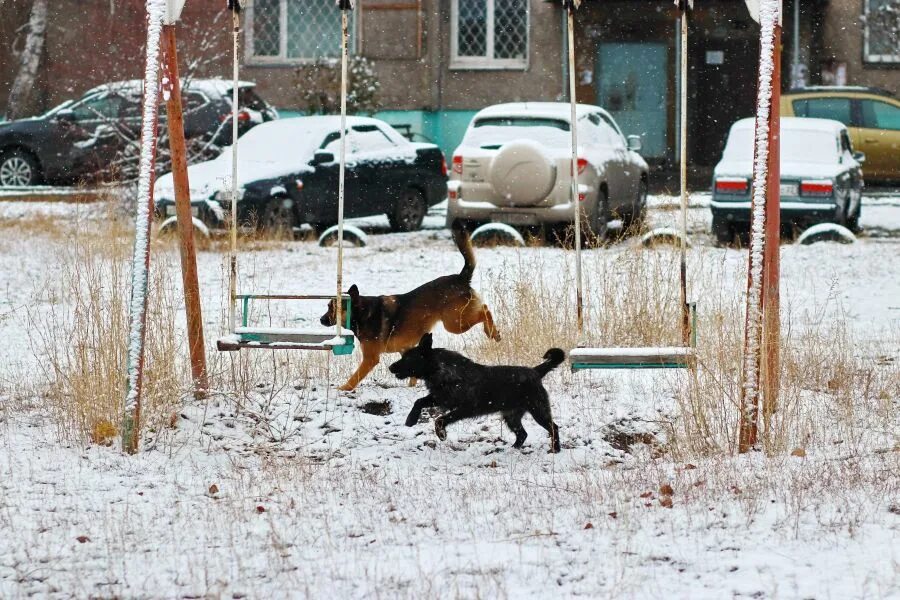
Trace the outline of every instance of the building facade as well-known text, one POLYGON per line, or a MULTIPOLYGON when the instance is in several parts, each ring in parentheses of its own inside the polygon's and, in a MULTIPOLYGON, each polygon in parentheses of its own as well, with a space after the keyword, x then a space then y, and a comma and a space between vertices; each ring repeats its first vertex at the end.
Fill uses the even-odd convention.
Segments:
MULTIPOLYGON (((487 105, 507 101, 567 101, 565 16, 559 0, 357 0, 352 17, 351 53, 367 58, 380 85, 381 118, 427 136, 449 153, 456 146, 474 112, 487 105)), ((664 171, 677 161, 679 53, 677 14, 672 0, 585 0, 576 15, 577 99, 609 109, 627 134, 641 134, 647 161, 664 171)), ((785 89, 793 82, 872 85, 900 92, 900 51, 897 31, 879 26, 875 17, 900 0, 785 0, 782 66, 785 89)), ((743 0, 698 0, 689 25, 688 77, 689 153, 692 165, 709 166, 717 162, 727 129, 735 120, 754 114, 759 27, 750 17, 743 0)), ((51 2, 47 41, 36 88, 34 112, 39 112, 112 79, 136 78, 143 71, 144 0, 61 0, 51 2)), ((245 0, 241 78, 256 81, 263 96, 288 115, 303 112, 303 79, 297 67, 339 54, 340 18, 334 0, 245 0)), ((220 0, 187 0, 179 35, 181 65, 199 77, 230 76, 231 25, 220 0)), ((28 19, 28 2, 0 3, 0 106, 4 103, 16 69, 15 51, 23 41, 22 26, 28 19)))

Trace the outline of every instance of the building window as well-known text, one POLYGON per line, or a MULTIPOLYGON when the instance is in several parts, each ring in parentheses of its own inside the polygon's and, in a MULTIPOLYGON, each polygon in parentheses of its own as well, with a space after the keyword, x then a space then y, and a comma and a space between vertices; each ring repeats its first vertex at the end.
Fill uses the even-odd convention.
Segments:
POLYGON ((877 63, 900 63, 900 0, 865 0, 864 49, 864 58, 866 62, 877 63))
POLYGON ((452 0, 452 34, 451 43, 452 57, 451 68, 492 69, 522 69, 527 68, 529 19, 528 0, 452 0))
MULTIPOLYGON (((340 12, 334 0, 255 0, 247 6, 247 48, 248 62, 257 64, 276 63, 300 63, 326 57, 339 57, 341 41, 341 21, 340 12)), ((353 13, 351 13, 351 54, 353 50, 353 13)))

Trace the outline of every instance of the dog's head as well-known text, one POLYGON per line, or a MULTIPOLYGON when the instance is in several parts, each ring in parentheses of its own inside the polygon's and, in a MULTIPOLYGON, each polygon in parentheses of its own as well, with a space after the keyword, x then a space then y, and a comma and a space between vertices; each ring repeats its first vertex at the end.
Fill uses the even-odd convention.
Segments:
POLYGON ((412 377, 424 379, 430 374, 433 337, 431 333, 426 333, 420 340, 417 346, 406 351, 402 355, 400 359, 389 366, 390 372, 400 379, 404 379, 412 377))
MULTIPOLYGON (((320 318, 320 323, 324 326, 331 327, 336 325, 336 308, 335 299, 331 299, 329 302, 326 313, 320 318)), ((358 288, 354 283, 348 291, 351 303, 351 310, 355 311, 355 307, 360 296, 358 288)), ((342 314, 342 318, 346 318, 345 314, 342 314)))

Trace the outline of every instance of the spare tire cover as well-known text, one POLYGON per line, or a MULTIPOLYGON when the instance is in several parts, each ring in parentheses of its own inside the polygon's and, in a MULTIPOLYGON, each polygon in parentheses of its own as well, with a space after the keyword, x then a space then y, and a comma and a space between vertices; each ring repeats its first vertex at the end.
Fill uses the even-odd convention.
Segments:
POLYGON ((497 203, 510 206, 534 205, 548 196, 556 183, 556 169, 552 159, 548 157, 542 145, 530 140, 515 140, 502 146, 491 162, 489 179, 497 197, 497 203))

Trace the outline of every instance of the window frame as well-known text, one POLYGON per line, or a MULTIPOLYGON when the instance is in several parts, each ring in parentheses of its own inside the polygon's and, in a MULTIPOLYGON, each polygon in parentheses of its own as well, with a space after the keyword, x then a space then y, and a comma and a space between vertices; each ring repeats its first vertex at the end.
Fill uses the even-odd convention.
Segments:
MULTIPOLYGON (((531 0, 523 0, 525 4, 525 57, 521 59, 498 59, 491 56, 460 56, 458 44, 459 24, 459 0, 451 0, 451 20, 450 35, 451 53, 449 69, 454 70, 515 70, 528 71, 530 64, 531 34, 531 0)), ((486 4, 486 47, 492 54, 495 50, 494 45, 494 20, 496 0, 484 0, 486 4)))
POLYGON ((864 63, 891 65, 900 65, 900 50, 895 54, 875 54, 870 51, 870 17, 872 0, 863 0, 865 19, 863 25, 863 39, 862 50, 864 63))
MULTIPOLYGON (((255 38, 254 34, 255 2, 247 3, 243 11, 244 48, 245 64, 253 66, 289 66, 311 64, 322 58, 330 58, 339 59, 340 55, 332 57, 287 57, 288 27, 288 12, 287 8, 288 0, 278 0, 279 12, 278 20, 279 26, 279 51, 277 56, 256 55, 254 51, 255 38)), ((348 55, 352 56, 356 54, 357 20, 351 13, 350 18, 348 55)))

